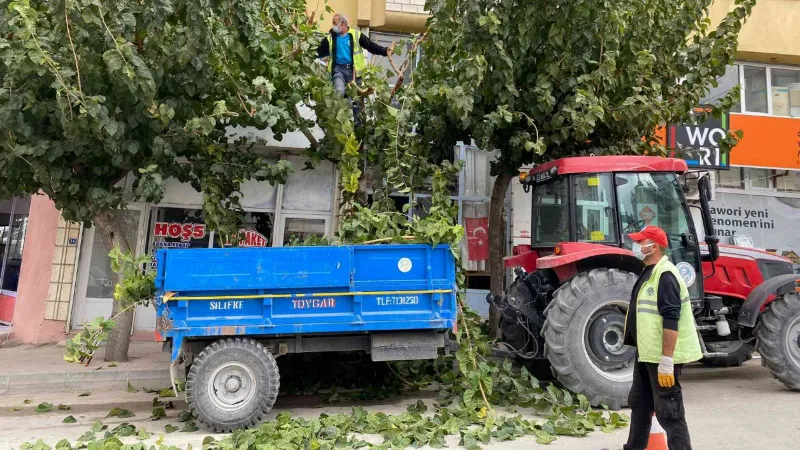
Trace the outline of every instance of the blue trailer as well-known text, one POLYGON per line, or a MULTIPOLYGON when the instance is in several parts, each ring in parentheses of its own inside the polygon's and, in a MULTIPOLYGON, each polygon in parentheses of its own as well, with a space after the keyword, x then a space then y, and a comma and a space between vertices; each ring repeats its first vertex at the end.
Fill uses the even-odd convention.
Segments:
POLYGON ((157 255, 157 330, 171 345, 173 381, 177 364, 182 361, 187 369, 186 398, 198 420, 219 433, 258 424, 272 408, 278 394, 279 378, 275 357, 289 353, 366 351, 374 361, 434 359, 444 345, 446 332, 456 324, 456 267, 450 247, 410 244, 313 247, 190 249, 158 250, 157 255))

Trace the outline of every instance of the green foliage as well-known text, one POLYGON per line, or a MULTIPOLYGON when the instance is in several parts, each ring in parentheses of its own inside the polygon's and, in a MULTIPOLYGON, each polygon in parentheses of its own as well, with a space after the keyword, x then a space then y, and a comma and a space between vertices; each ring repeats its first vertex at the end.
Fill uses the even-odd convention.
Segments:
POLYGON ((174 177, 204 192, 203 208, 208 225, 225 233, 238 229, 235 222, 240 220, 239 188, 245 179, 282 183, 292 168, 286 162, 273 164, 252 149, 261 139, 246 134, 230 136, 230 126, 270 128, 278 139, 288 131, 298 129, 307 122, 295 115, 295 106, 307 96, 308 78, 316 76, 311 49, 318 42, 315 28, 307 22, 304 0, 248 0, 196 2, 184 0, 160 2, 96 1, 0 0, 0 46, 3 50, 0 79, 0 169, 15 176, 0 181, 0 198, 44 191, 69 220, 89 222, 101 212, 124 207, 132 201, 158 202, 163 196, 167 178, 174 177))
MULTIPOLYGON (((520 166, 564 157, 594 154, 663 154, 665 149, 656 139, 657 127, 688 121, 690 112, 735 57, 739 30, 754 6, 756 0, 737 0, 734 9, 712 30, 707 11, 713 0, 687 2, 680 0, 629 0, 602 2, 566 0, 517 2, 432 0, 427 3, 432 16, 415 80, 415 103, 411 108, 421 141, 433 143, 434 151, 448 151, 455 141, 471 136, 483 149, 499 149, 499 156, 493 167, 493 173, 516 173, 520 166)), ((729 108, 737 100, 738 90, 733 90, 718 103, 718 112, 729 108)), ((734 145, 738 137, 732 133, 725 145, 734 145)))
POLYGON ((69 415, 62 420, 62 423, 68 424, 72 424, 77 422, 77 421, 74 416, 70 415, 69 415))

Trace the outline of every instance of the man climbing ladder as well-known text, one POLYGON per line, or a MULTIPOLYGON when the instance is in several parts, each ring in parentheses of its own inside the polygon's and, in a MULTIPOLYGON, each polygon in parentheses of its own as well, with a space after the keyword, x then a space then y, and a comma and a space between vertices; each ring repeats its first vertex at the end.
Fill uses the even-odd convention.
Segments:
MULTIPOLYGON (((392 47, 383 47, 375 43, 358 30, 349 28, 349 21, 342 13, 338 13, 333 16, 331 30, 318 46, 317 53, 319 58, 328 58, 327 66, 336 92, 342 97, 346 97, 346 88, 347 84, 354 81, 359 85, 361 81, 360 74, 366 67, 366 60, 363 52, 364 48, 372 54, 391 57, 393 51, 392 47)), ((353 102, 354 118, 357 125, 359 116, 358 102, 353 102)))

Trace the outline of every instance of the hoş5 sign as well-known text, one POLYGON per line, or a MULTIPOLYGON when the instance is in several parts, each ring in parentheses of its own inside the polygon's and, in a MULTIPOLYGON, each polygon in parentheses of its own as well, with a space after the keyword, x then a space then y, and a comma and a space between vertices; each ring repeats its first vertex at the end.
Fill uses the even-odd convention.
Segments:
MULTIPOLYGON (((729 113, 726 112, 723 116, 718 118, 709 114, 704 122, 693 121, 689 123, 670 125, 667 131, 667 146, 675 150, 669 156, 685 159, 689 168, 720 169, 729 169, 729 155, 720 152, 720 141, 726 137, 729 129, 729 113)), ((693 113, 700 113, 704 111, 710 111, 710 107, 703 106, 694 108, 693 113)))

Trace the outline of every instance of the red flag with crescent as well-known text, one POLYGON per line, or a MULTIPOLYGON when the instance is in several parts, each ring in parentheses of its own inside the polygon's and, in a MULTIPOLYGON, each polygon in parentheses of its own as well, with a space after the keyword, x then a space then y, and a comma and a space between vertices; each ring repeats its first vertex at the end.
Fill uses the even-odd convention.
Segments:
POLYGON ((486 216, 481 218, 465 218, 465 222, 468 248, 468 260, 473 261, 484 261, 489 259, 488 230, 489 222, 486 216))

